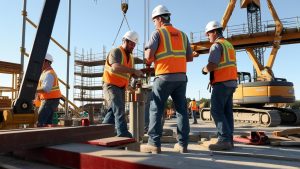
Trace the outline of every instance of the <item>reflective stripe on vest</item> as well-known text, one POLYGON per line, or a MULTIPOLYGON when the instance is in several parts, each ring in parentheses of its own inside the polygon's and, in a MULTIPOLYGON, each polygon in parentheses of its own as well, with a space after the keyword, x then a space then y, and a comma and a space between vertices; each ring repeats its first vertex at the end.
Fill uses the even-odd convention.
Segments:
MULTIPOLYGON (((127 86, 129 82, 130 74, 128 73, 117 73, 112 71, 112 67, 111 66, 108 62, 108 57, 106 60, 104 72, 103 77, 103 81, 106 83, 115 85, 119 87, 125 87, 127 86)), ((127 56, 122 46, 119 47, 119 48, 122 54, 122 56, 121 65, 122 65, 129 68, 133 68, 134 62, 133 56, 131 54, 129 58, 129 63, 127 60, 127 56)))
POLYGON ((49 93, 45 92, 40 92, 39 95, 41 100, 51 99, 60 98, 62 97, 62 95, 59 87, 58 78, 56 74, 52 68, 49 69, 44 71, 43 71, 39 81, 39 87, 41 87, 43 82, 45 79, 47 73, 50 73, 54 78, 53 85, 51 91, 49 93))
POLYGON ((236 57, 234 47, 233 48, 232 44, 223 38, 215 40, 217 41, 215 42, 218 43, 222 46, 223 50, 220 62, 218 65, 217 69, 213 71, 214 76, 213 80, 211 83, 213 84, 217 82, 222 82, 232 80, 237 80, 237 76, 236 57))
POLYGON ((186 71, 186 56, 187 42, 187 38, 185 34, 172 26, 168 25, 169 26, 164 26, 161 28, 159 30, 160 39, 158 48, 155 54, 155 62, 154 60, 155 66, 155 75, 165 74, 172 73, 185 73, 186 71))

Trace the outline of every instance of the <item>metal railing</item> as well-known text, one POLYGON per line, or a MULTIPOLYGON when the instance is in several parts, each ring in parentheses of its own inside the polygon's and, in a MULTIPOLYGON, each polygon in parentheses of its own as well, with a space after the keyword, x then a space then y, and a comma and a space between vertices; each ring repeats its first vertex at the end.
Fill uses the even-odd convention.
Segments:
MULTIPOLYGON (((244 23, 243 24, 227 26, 223 33, 224 37, 227 38, 237 35, 245 34, 249 34, 248 24, 244 23)), ((284 29, 288 29, 295 28, 299 31, 300 31, 300 18, 298 15, 297 17, 293 17, 281 19, 284 29)), ((201 41, 206 41, 208 40, 206 36, 204 31, 201 31, 197 32, 191 32, 190 35, 191 42, 193 43, 201 41)), ((275 30, 275 22, 272 20, 262 21, 262 32, 270 32, 275 30)))

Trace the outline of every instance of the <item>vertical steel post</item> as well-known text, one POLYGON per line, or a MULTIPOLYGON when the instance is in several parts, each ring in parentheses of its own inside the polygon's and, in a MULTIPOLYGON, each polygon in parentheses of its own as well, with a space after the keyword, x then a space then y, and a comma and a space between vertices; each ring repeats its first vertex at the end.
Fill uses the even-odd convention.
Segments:
MULTIPOLYGON (((70 48, 70 44, 71 28, 71 0, 69 0, 69 5, 68 9, 69 7, 68 18, 68 38, 67 51, 68 49, 67 58, 67 68, 66 83, 67 83, 66 90, 66 96, 67 100, 69 100, 69 75, 70 55, 71 57, 70 48)), ((66 101, 65 108, 65 118, 68 118, 69 114, 68 113, 69 109, 68 102, 69 101, 66 101)))
MULTIPOLYGON (((22 35, 21 50, 20 48, 21 52, 21 56, 20 60, 21 64, 21 73, 19 77, 19 84, 22 80, 24 71, 23 72, 24 64, 24 56, 26 51, 25 48, 26 26, 27 9, 27 0, 23 0, 23 7, 22 14, 23 18, 22 23, 22 35)), ((18 83, 17 85, 19 85, 18 83)))

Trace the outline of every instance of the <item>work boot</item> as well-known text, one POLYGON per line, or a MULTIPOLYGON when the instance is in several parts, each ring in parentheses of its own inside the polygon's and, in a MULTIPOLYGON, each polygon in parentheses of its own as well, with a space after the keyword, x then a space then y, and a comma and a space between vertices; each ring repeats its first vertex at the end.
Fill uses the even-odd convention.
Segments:
POLYGON ((233 149, 233 145, 232 142, 219 142, 218 140, 218 142, 214 144, 210 144, 208 148, 210 149, 208 150, 219 151, 224 151, 233 149))
POLYGON ((140 151, 146 153, 158 154, 161 153, 161 147, 158 147, 147 144, 143 145, 140 146, 140 151))
POLYGON ((179 143, 176 143, 174 146, 174 150, 181 153, 188 153, 188 151, 187 147, 182 147, 184 146, 179 145, 179 143))

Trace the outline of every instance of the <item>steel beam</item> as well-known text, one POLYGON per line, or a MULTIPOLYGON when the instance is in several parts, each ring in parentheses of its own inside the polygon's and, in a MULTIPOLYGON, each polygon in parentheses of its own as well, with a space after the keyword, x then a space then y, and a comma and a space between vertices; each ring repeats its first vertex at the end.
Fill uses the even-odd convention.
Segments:
POLYGON ((48 146, 68 143, 75 142, 81 142, 90 140, 110 137, 114 136, 114 125, 106 125, 102 125, 73 127, 61 127, 39 128, 33 128, 14 130, 1 130, 0 135, 0 153, 35 148, 48 146))

